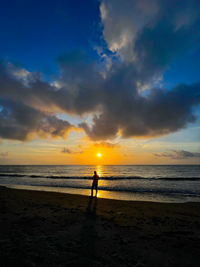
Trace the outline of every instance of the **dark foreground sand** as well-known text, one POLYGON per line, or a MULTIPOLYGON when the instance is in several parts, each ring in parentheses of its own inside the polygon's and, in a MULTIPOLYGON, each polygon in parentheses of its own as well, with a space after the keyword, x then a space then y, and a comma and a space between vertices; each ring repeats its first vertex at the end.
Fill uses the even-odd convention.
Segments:
POLYGON ((200 203, 173 204, 144 202, 134 202, 99 199, 91 200, 85 196, 44 192, 8 189, 0 186, 0 266, 124 266, 193 266, 200 266, 200 203))

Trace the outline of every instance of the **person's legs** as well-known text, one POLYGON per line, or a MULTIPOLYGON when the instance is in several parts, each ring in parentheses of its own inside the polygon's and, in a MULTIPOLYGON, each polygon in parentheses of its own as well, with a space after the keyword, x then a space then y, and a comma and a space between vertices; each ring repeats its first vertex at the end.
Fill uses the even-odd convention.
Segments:
POLYGON ((98 189, 98 185, 97 182, 95 186, 96 188, 96 195, 97 197, 98 189))
POLYGON ((91 197, 93 197, 93 193, 94 185, 94 181, 92 184, 91 193, 91 197))

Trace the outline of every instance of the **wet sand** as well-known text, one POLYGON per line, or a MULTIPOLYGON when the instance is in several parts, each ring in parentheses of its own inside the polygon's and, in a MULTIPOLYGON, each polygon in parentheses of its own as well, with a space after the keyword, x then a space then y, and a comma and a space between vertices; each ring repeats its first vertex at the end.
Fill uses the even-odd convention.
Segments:
POLYGON ((0 266, 124 266, 199 266, 200 256, 200 203, 180 203, 182 204, 124 201, 105 199, 91 199, 85 196, 34 191, 10 189, 0 186, 0 266))

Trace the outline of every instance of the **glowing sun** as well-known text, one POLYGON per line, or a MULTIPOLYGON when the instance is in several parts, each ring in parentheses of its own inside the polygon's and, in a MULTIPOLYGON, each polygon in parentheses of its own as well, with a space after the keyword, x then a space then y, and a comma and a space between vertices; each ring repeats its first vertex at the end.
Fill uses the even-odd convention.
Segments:
POLYGON ((101 157, 103 155, 101 153, 97 153, 97 157, 101 157))

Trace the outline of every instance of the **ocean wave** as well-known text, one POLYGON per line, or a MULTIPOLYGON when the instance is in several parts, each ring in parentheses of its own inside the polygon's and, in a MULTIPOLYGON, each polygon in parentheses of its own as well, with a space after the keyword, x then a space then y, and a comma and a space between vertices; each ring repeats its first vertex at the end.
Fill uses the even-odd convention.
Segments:
MULTIPOLYGON (((105 177, 100 177, 100 180, 112 181, 125 180, 157 180, 176 181, 193 181, 200 180, 200 177, 151 177, 131 176, 127 176, 129 177, 121 176, 103 176, 105 177)), ((59 176, 37 175, 17 174, 11 173, 13 174, 7 173, 0 173, 0 178, 12 177, 15 178, 37 178, 56 179, 75 180, 92 180, 92 177, 86 176, 59 176)))

